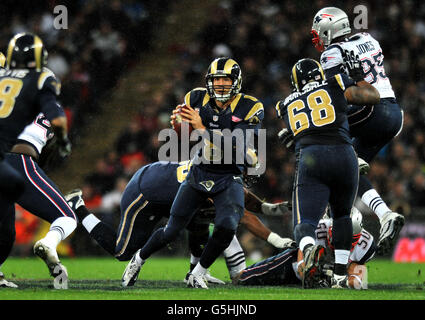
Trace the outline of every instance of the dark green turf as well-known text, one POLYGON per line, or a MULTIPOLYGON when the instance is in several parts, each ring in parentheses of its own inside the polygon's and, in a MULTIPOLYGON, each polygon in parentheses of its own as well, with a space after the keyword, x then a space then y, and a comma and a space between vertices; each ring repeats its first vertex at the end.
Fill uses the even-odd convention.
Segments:
POLYGON ((219 259, 211 268, 211 274, 227 282, 227 285, 210 285, 210 290, 188 289, 182 281, 188 269, 188 258, 167 258, 153 257, 144 265, 135 286, 130 288, 122 288, 120 280, 123 271, 127 263, 117 261, 111 258, 85 258, 63 259, 63 263, 67 266, 70 280, 68 290, 53 290, 53 280, 49 278, 46 266, 37 258, 11 258, 3 265, 2 270, 7 278, 15 282, 20 287, 16 289, 0 288, 0 300, 157 300, 292 300, 425 300, 425 264, 397 264, 387 260, 375 260, 368 263, 369 281, 369 289, 360 291, 327 289, 304 290, 298 287, 243 287, 231 285, 224 259, 219 259))

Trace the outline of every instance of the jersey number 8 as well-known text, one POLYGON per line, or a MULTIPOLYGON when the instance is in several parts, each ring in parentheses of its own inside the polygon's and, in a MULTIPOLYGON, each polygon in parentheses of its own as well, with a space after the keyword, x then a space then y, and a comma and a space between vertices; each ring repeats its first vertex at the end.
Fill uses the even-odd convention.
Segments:
POLYGON ((327 125, 334 122, 336 118, 336 115, 334 107, 331 103, 332 102, 331 98, 326 90, 321 89, 308 95, 307 99, 307 103, 309 110, 310 118, 309 117, 307 112, 301 111, 306 108, 304 102, 300 99, 293 102, 288 106, 288 117, 291 128, 295 136, 304 130, 310 127, 310 119, 314 126, 319 127, 327 125))
POLYGON ((12 113, 15 103, 15 99, 19 94, 22 88, 23 84, 22 80, 15 79, 11 79, 7 78, 0 81, 0 118, 6 118, 12 113))

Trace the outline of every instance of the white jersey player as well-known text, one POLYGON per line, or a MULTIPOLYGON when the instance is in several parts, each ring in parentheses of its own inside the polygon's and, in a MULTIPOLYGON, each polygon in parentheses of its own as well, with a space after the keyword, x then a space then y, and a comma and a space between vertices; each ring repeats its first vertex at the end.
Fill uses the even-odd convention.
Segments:
MULTIPOLYGON (((333 7, 328 7, 320 10, 314 17, 311 31, 313 44, 318 51, 322 53, 320 61, 327 78, 342 72, 347 72, 345 60, 349 55, 358 56, 363 68, 363 73, 359 78, 366 80, 376 88, 380 94, 380 103, 375 105, 357 106, 351 106, 348 117, 354 147, 359 157, 369 163, 378 153, 387 144, 401 132, 403 120, 403 113, 397 101, 388 76, 385 71, 384 64, 384 54, 379 42, 368 33, 359 33, 352 35, 348 17, 343 10, 333 7)), ((390 253, 401 229, 404 224, 404 217, 390 209, 374 188, 366 175, 362 175, 359 180, 358 197, 379 217, 381 226, 377 252, 382 255, 390 253)))
MULTIPOLYGON (((53 135, 50 123, 41 112, 32 123, 27 126, 19 136, 10 153, 5 154, 5 160, 25 178, 25 191, 17 201, 20 206, 51 224, 50 228, 45 237, 35 243, 34 248, 34 253, 42 259, 46 264, 52 277, 55 277, 54 287, 58 289, 66 289, 67 285, 68 277, 66 268, 61 264, 56 251, 57 245, 71 234, 77 226, 77 219, 73 211, 68 204, 60 190, 38 165, 38 161, 41 153, 47 142, 53 135)), ((68 145, 61 145, 59 149, 62 153, 70 153, 70 144, 68 145)), ((13 204, 7 210, 8 214, 15 215, 13 204)), ((3 241, 14 241, 14 239, 0 239, 3 241)), ((14 224, 9 227, 14 229, 14 224)))
POLYGON ((35 147, 39 155, 40 155, 43 149, 49 140, 53 138, 53 134, 50 129, 51 127, 50 123, 41 112, 32 123, 26 126, 22 133, 18 136, 18 140, 24 141, 30 144, 35 147))
POLYGON ((326 71, 327 75, 340 73, 342 71, 346 73, 344 66, 344 56, 353 51, 354 55, 358 55, 364 69, 365 75, 365 80, 374 86, 380 94, 381 99, 384 98, 395 98, 395 95, 391 85, 390 80, 385 73, 384 62, 384 57, 380 43, 369 34, 364 32, 365 33, 358 33, 347 38, 344 41, 333 43, 322 53, 320 61, 323 69, 326 71))
MULTIPOLYGON (((374 257, 376 246, 373 236, 362 227, 362 216, 360 212, 354 208, 351 215, 353 230, 352 247, 349 254, 349 261, 347 275, 344 279, 344 281, 334 282, 333 271, 334 259, 333 255, 334 249, 332 245, 332 219, 325 218, 320 221, 316 229, 316 244, 320 247, 323 252, 317 266, 319 271, 315 277, 314 283, 311 283, 311 288, 322 287, 367 289, 367 271, 365 263, 374 257)), ((237 276, 233 278, 233 283, 241 285, 268 285, 277 286, 296 285, 303 282, 304 262, 302 252, 297 248, 289 248, 276 255, 256 263, 242 270, 237 276)))
MULTIPOLYGON (((348 268, 347 287, 358 289, 367 289, 367 270, 364 265, 375 256, 376 249, 376 245, 374 241, 374 237, 362 227, 362 214, 355 208, 353 208, 351 216, 353 227, 353 239, 349 257, 348 268)), ((316 230, 316 244, 333 249, 332 242, 332 219, 321 219, 316 230)))

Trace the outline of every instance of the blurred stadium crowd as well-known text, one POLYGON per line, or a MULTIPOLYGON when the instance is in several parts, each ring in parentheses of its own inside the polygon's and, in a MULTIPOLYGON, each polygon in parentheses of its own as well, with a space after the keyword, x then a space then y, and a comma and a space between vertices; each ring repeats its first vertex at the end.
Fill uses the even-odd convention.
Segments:
MULTIPOLYGON (((168 126, 168 116, 172 108, 181 102, 185 93, 195 87, 204 85, 204 75, 210 61, 220 55, 230 56, 240 63, 243 73, 242 91, 257 97, 263 101, 266 111, 263 127, 267 129, 267 171, 254 188, 259 195, 272 201, 290 199, 294 167, 293 154, 278 145, 276 135, 282 124, 276 117, 274 107, 276 102, 290 93, 290 69, 297 60, 304 57, 320 58, 311 44, 309 33, 313 16, 320 8, 332 4, 326 1, 314 1, 308 6, 303 2, 263 0, 259 1, 223 1, 210 16, 208 23, 199 33, 197 38, 187 45, 176 44, 174 48, 177 60, 175 69, 171 73, 171 85, 165 86, 166 90, 158 92, 146 108, 142 107, 139 118, 130 123, 117 141, 113 157, 110 152, 104 159, 99 159, 96 173, 87 177, 87 181, 95 187, 100 198, 113 188, 113 182, 117 181, 120 189, 121 180, 117 180, 125 170, 116 168, 130 163, 129 159, 138 158, 140 164, 157 161, 158 144, 155 140, 157 132, 164 126, 168 126), (111 158, 117 160, 111 167, 111 158), (102 185, 101 176, 105 180, 102 185)), ((370 176, 385 200, 396 210, 408 216, 417 207, 425 207, 425 111, 423 107, 425 96, 425 82, 421 75, 425 70, 425 58, 422 54, 425 43, 425 4, 419 1, 371 1, 367 3, 368 13, 368 27, 367 31, 379 40, 384 50, 385 65, 398 99, 404 110, 404 126, 400 135, 380 153, 376 161, 371 164, 370 176)), ((333 4, 345 10, 353 22, 355 1, 332 1, 333 4)))
MULTIPOLYGON (((243 78, 242 91, 262 100, 266 111, 263 127, 267 129, 267 171, 253 189, 256 193, 271 202, 290 199, 294 167, 294 155, 278 144, 277 135, 282 126, 275 113, 275 103, 290 93, 290 69, 299 58, 310 57, 318 60, 320 55, 311 44, 310 32, 313 15, 324 6, 336 6, 346 11, 352 22, 356 15, 352 9, 360 3, 356 1, 222 0, 208 17, 207 24, 199 30, 197 37, 189 44, 176 43, 170 48, 175 54, 175 65, 161 91, 156 92, 145 105, 140 105, 140 114, 130 122, 104 157, 96 160, 96 167, 92 174, 86 176, 83 191, 87 207, 107 216, 118 209, 120 196, 131 174, 144 164, 157 161, 157 153, 160 146, 157 137, 159 130, 169 126, 169 116, 173 108, 182 101, 185 93, 195 87, 205 87, 204 75, 211 60, 218 56, 230 56, 241 65, 243 78)), ((149 49, 149 40, 156 24, 160 19, 159 12, 165 15, 167 11, 166 1, 98 0, 69 2, 68 9, 74 20, 65 34, 52 29, 51 14, 55 1, 42 1, 37 12, 25 5, 10 16, 6 10, 2 10, 0 47, 5 48, 10 35, 19 31, 31 30, 41 35, 49 50, 49 66, 63 82, 61 100, 69 115, 74 140, 78 141, 79 126, 83 126, 87 114, 101 111, 101 100, 114 86, 120 75, 137 62, 137 55, 143 50, 149 49)), ((385 57, 385 66, 398 100, 404 110, 404 126, 400 135, 382 151, 371 166, 370 178, 392 209, 409 216, 418 207, 425 207, 425 107, 425 80, 421 76, 425 70, 425 3, 417 0, 387 1, 379 0, 362 2, 368 9, 367 30, 352 30, 369 32, 381 43, 385 57)))

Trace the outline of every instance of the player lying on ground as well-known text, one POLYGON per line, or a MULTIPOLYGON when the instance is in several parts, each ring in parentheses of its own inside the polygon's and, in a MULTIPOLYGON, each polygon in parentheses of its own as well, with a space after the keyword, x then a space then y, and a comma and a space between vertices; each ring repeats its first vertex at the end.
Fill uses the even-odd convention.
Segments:
MULTIPOLYGON (((117 232, 110 226, 100 220, 85 207, 81 190, 77 189, 65 196, 78 216, 79 220, 92 237, 96 240, 101 247, 121 261, 128 261, 139 248, 143 246, 154 230, 160 220, 169 216, 171 206, 180 184, 185 180, 190 168, 190 161, 185 161, 180 163, 166 162, 157 162, 144 166, 135 173, 129 182, 122 196, 121 205, 121 219, 117 232)), ((285 213, 286 208, 281 204, 272 204, 262 201, 249 190, 245 189, 246 209, 241 221, 252 233, 276 247, 281 248, 291 245, 292 240, 281 237, 264 226, 256 216, 247 210, 255 212, 263 212, 276 215, 285 213)), ((191 253, 191 271, 197 263, 202 253, 202 248, 209 239, 209 226, 213 221, 216 214, 211 200, 207 199, 204 205, 195 216, 187 227, 189 234, 189 245, 191 253)), ((231 243, 224 253, 231 277, 245 267, 245 258, 242 250, 235 236, 231 243)))
MULTIPOLYGON (((296 248, 289 248, 276 255, 247 267, 236 276, 233 280, 233 284, 254 286, 259 285, 275 286, 296 285, 302 285, 302 260, 300 260, 300 251, 296 248)), ((348 288, 363 289, 367 289, 367 270, 365 264, 374 257, 376 246, 373 236, 362 227, 362 214, 354 208, 351 216, 353 227, 352 247, 350 251, 348 272, 349 274, 348 280, 343 287, 348 288)), ((330 287, 334 260, 332 240, 332 219, 325 218, 320 221, 316 230, 316 242, 326 248, 328 254, 323 256, 320 262, 320 277, 316 278, 311 287, 330 287)))

